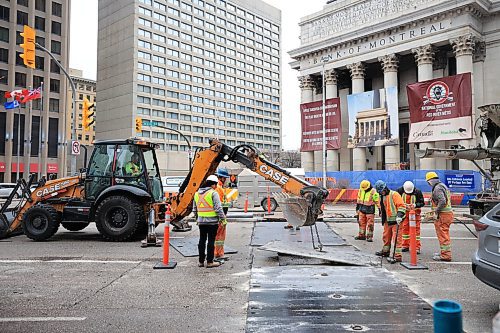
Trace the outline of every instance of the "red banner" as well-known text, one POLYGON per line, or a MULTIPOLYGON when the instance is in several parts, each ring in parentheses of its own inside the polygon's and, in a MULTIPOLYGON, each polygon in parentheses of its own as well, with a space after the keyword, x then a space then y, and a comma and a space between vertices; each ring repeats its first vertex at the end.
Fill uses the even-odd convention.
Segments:
POLYGON ((6 168, 6 164, 4 162, 0 162, 0 173, 4 173, 6 168))
POLYGON ((412 143, 441 141, 445 140, 472 139, 472 104, 471 73, 466 73, 457 75, 415 83, 407 86, 407 92, 409 104, 411 125, 408 143, 412 143))
POLYGON ((58 171, 58 164, 54 163, 47 163, 47 173, 57 173, 58 171))
MULTIPOLYGON (((317 151, 322 150, 323 144, 323 104, 321 100, 316 102, 300 104, 301 112, 302 138, 301 151, 317 151)), ((326 149, 329 150, 340 149, 341 127, 340 98, 333 98, 325 100, 326 125, 326 149)))

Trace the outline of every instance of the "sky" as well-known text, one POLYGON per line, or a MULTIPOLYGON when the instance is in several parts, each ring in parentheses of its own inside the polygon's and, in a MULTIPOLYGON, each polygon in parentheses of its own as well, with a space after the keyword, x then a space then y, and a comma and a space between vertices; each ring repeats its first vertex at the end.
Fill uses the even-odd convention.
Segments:
MULTIPOLYGON (((273 6, 282 10, 281 52, 282 68, 282 112, 283 116, 282 133, 283 150, 299 149, 301 136, 300 123, 300 90, 296 71, 291 69, 289 64, 292 60, 287 52, 300 46, 299 37, 300 33, 299 22, 301 17, 320 11, 326 3, 326 0, 310 0, 306 2, 286 0, 263 0, 273 6)), ((97 0, 73 0, 71 4, 70 51, 70 67, 82 70, 84 78, 96 79, 97 61, 97 0)))

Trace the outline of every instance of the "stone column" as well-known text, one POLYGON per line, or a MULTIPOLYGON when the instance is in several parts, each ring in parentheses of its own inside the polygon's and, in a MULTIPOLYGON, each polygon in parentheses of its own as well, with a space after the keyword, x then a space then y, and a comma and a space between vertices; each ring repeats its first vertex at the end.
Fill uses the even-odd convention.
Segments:
MULTIPOLYGON (((330 70, 326 71, 325 75, 326 89, 326 99, 329 99, 338 97, 337 80, 337 74, 334 68, 330 70)), ((327 150, 327 171, 339 171, 339 150, 327 150)), ((338 130, 341 131, 341 128, 338 130)))
MULTIPOLYGON (((428 44, 411 50, 414 53, 417 64, 418 74, 418 82, 429 80, 433 78, 433 63, 434 51, 432 45, 428 44)), ((423 159, 417 159, 416 166, 420 165, 421 166, 416 168, 423 170, 436 170, 436 163, 434 158, 425 158, 423 159)), ((430 142, 426 143, 420 143, 420 149, 430 148, 434 148, 434 143, 430 142)))
MULTIPOLYGON (((398 88, 398 69, 399 59, 396 54, 390 54, 377 58, 381 64, 384 74, 384 88, 394 87, 398 88)), ((385 169, 392 169, 397 163, 398 167, 400 162, 399 141, 397 145, 391 145, 385 146, 385 169)), ((392 133, 398 137, 399 133, 392 133)), ((390 129, 390 123, 389 126, 390 129)))
MULTIPOLYGON (((466 34, 450 41, 456 58, 457 74, 468 73, 470 72, 473 76, 473 57, 475 42, 475 37, 471 34, 466 34)), ((459 160, 460 170, 478 170, 471 161, 465 160, 459 160)), ((466 148, 472 148, 476 146, 476 141, 474 139, 461 140, 457 143, 466 148)), ((475 114, 474 109, 475 105, 474 100, 474 90, 473 77, 471 78, 472 84, 472 122, 475 123, 475 114)))
MULTIPOLYGON (((313 96, 314 82, 311 76, 303 76, 299 78, 300 85, 301 91, 301 103, 308 103, 313 101, 313 96)), ((306 172, 310 172, 314 171, 314 156, 313 152, 301 152, 301 156, 302 166, 306 172)))
MULTIPOLYGON (((352 64, 346 66, 350 71, 352 82, 352 94, 364 92, 364 80, 365 76, 364 67, 363 63, 360 62, 352 64)), ((363 171, 367 169, 366 162, 366 148, 362 147, 353 149, 353 171, 363 171)))

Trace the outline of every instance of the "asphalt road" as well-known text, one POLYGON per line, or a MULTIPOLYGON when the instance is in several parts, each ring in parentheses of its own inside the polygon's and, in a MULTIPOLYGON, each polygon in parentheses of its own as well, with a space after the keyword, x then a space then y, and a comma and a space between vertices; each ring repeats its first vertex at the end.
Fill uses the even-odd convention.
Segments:
MULTIPOLYGON (((185 258, 171 248, 171 259, 179 264, 174 270, 152 270, 153 266, 161 260, 161 248, 140 248, 139 242, 111 243, 102 241, 93 225, 80 232, 69 232, 62 229, 48 242, 34 242, 21 235, 0 241, 0 332, 124 332, 144 330, 150 332, 244 332, 247 328, 249 293, 253 269, 277 269, 281 261, 275 253, 260 250, 250 245, 254 227, 254 222, 240 221, 229 223, 227 244, 238 250, 222 267, 211 269, 197 267, 197 258, 185 258)), ((498 309, 499 292, 483 284, 471 274, 469 261, 476 242, 462 226, 452 227, 452 237, 462 237, 453 243, 455 264, 432 263, 430 259, 438 244, 431 225, 425 225, 422 232, 423 244, 422 262, 429 266, 429 271, 409 271, 398 265, 384 264, 402 283, 429 303, 436 299, 446 298, 458 300, 464 306, 464 324, 467 332, 487 332, 491 330, 491 319, 498 309)), ((374 244, 352 240, 358 226, 354 223, 329 224, 351 243, 371 253, 381 247, 381 227, 377 225, 374 244)), ((198 237, 196 227, 189 233, 172 233, 171 237, 198 237)), ((157 230, 162 237, 162 225, 157 230)), ((327 279, 334 279, 329 271, 327 279)), ((302 331, 296 326, 295 331, 302 331)))

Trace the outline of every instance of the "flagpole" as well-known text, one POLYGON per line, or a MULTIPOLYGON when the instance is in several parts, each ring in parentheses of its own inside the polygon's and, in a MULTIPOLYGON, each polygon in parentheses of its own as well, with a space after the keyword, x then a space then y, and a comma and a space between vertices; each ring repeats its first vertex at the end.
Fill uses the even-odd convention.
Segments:
POLYGON ((18 181, 20 178, 19 176, 20 172, 20 137, 21 119, 21 103, 19 103, 18 110, 18 129, 17 137, 18 135, 17 144, 17 172, 16 176, 18 181))
POLYGON ((40 109, 39 124, 39 145, 38 150, 39 148, 38 159, 38 180, 42 179, 41 178, 42 160, 42 143, 43 113, 44 104, 43 101, 43 88, 44 84, 45 83, 41 82, 41 101, 40 105, 41 105, 40 109))
POLYGON ((28 174, 26 179, 30 180, 30 175, 31 175, 30 171, 31 161, 31 147, 32 119, 32 101, 30 101, 30 103, 28 113, 28 145, 27 149, 28 159, 27 158, 28 164, 27 162, 28 168, 28 174))

